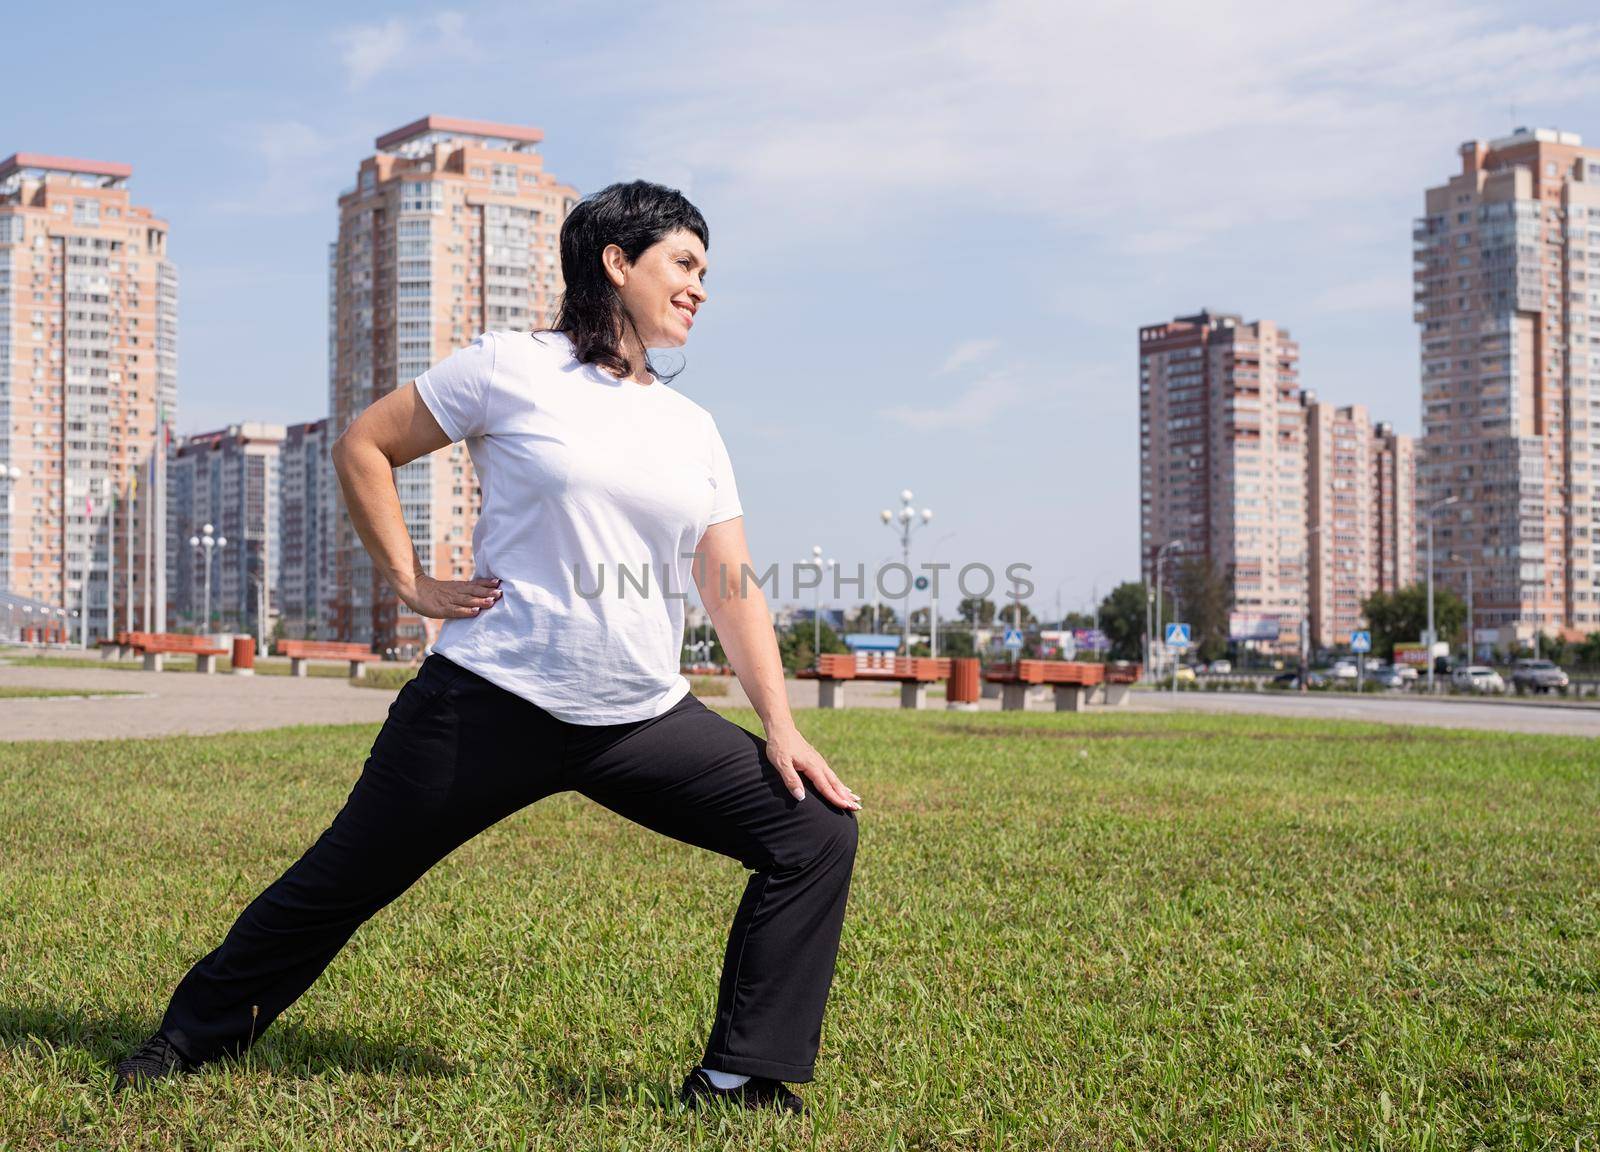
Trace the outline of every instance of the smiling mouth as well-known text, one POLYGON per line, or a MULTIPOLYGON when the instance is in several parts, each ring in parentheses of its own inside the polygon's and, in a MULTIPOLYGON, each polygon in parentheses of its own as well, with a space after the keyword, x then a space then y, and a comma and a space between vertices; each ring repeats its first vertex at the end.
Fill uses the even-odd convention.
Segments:
POLYGON ((692 326, 694 319, 694 312, 686 306, 674 303, 674 307, 685 320, 688 324, 692 326))

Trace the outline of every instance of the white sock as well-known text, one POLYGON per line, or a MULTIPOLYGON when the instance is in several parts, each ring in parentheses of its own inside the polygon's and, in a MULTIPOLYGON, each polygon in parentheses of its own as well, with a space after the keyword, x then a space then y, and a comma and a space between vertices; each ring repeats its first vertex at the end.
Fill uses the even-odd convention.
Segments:
POLYGON ((726 1073, 703 1068, 702 1069, 714 1087, 720 1090, 734 1089, 743 1085, 751 1079, 748 1075, 726 1073))

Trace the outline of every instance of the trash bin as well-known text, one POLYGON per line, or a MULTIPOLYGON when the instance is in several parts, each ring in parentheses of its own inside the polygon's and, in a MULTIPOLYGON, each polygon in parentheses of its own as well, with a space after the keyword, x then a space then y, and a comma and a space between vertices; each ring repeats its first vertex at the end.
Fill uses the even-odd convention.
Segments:
POLYGON ((947 689, 947 709, 976 710, 980 694, 980 661, 976 658, 954 658, 951 664, 951 673, 947 689))
POLYGON ((233 675, 254 675, 255 641, 252 637, 235 636, 232 641, 232 650, 231 663, 233 675))

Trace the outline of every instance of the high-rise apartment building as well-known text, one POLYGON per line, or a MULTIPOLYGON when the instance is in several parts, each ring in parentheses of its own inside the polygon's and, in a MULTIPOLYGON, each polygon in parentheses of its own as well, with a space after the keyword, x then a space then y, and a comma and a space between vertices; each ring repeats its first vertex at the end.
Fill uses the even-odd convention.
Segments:
POLYGON ((177 625, 199 631, 232 631, 270 637, 278 604, 276 582, 279 546, 280 449, 286 434, 285 426, 250 422, 182 439, 171 451, 168 472, 170 614, 177 625), (204 545, 204 526, 212 526, 212 536, 226 541, 226 545, 204 545), (206 552, 211 552, 209 576, 209 622, 207 616, 206 552))
POLYGON ((1141 560, 1143 578, 1153 585, 1158 552, 1173 540, 1183 545, 1167 551, 1164 569, 1169 588, 1178 561, 1202 557, 1231 579, 1236 613, 1268 631, 1252 635, 1267 646, 1293 647, 1305 612, 1306 556, 1306 423, 1298 388, 1298 347, 1286 330, 1267 320, 1245 324, 1239 316, 1208 311, 1139 329, 1140 378, 1141 560))
POLYGON ((333 571, 330 552, 337 501, 333 489, 336 482, 330 459, 332 438, 328 419, 288 426, 279 454, 279 488, 278 609, 285 636, 296 639, 323 639, 332 635, 328 628, 333 599, 333 571))
POLYGON ((1577 637, 1600 629, 1600 606, 1594 550, 1600 523, 1596 468, 1600 458, 1600 264, 1600 150, 1586 149, 1575 133, 1522 129, 1500 139, 1462 144, 1460 173, 1426 192, 1426 213, 1414 226, 1416 320, 1421 326, 1422 420, 1418 536, 1424 541, 1432 508, 1436 579, 1462 593, 1468 567, 1473 572, 1477 629, 1497 629, 1499 643, 1508 646, 1542 631, 1577 637))
POLYGON ((162 519, 149 484, 134 483, 160 438, 159 420, 177 417, 176 271, 167 257, 168 225, 129 198, 130 166, 18 152, 0 163, 0 467, 10 499, 0 503, 0 589, 80 615, 73 623, 74 638, 95 638, 128 626, 159 627, 161 610, 150 611, 154 572, 164 563, 162 519))
POLYGON ((1325 647, 1346 645, 1351 632, 1366 626, 1360 605, 1375 592, 1393 592, 1415 580, 1414 509, 1414 452, 1411 438, 1396 434, 1388 423, 1372 424, 1364 405, 1336 406, 1320 402, 1309 392, 1304 395, 1307 426, 1307 532, 1310 542, 1309 601, 1312 644, 1325 647))
POLYGON ((1417 453, 1415 438, 1396 433, 1391 423, 1385 421, 1374 424, 1371 433, 1371 489, 1374 506, 1372 522, 1373 537, 1374 591, 1391 594, 1417 581, 1416 486, 1417 453))
MULTIPOLYGON (((377 138, 375 154, 360 162, 356 185, 340 196, 340 230, 333 262, 331 421, 336 436, 369 404, 418 375, 484 330, 532 330, 549 324, 561 287, 557 238, 577 192, 545 171, 537 148, 543 133, 533 128, 429 116, 377 138)), ((423 567, 441 579, 472 576, 471 537, 480 498, 466 448, 458 443, 399 469, 396 477, 406 521, 423 567)), ((430 624, 406 610, 376 572, 340 505, 333 547, 337 605, 331 628, 338 637, 381 647, 421 647, 431 639, 430 624)))

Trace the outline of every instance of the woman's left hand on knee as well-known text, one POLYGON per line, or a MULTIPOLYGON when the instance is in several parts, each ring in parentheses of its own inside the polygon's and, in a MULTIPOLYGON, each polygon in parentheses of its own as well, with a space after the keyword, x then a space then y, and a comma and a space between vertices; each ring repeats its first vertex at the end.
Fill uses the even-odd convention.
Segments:
POLYGON ((768 734, 766 752, 768 758, 778 772, 788 790, 798 799, 804 799, 805 793, 801 778, 809 780, 820 795, 837 807, 852 811, 861 809, 860 797, 839 780, 820 753, 795 729, 787 728, 768 734))

